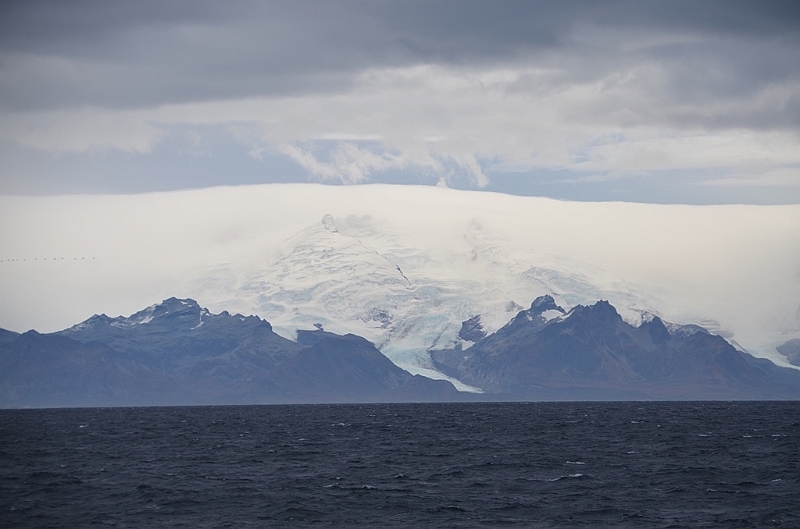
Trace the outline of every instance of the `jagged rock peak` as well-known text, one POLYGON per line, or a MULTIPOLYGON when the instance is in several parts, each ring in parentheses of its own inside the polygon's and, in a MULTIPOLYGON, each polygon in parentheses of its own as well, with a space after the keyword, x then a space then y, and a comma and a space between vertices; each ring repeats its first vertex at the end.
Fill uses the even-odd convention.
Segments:
POLYGON ((189 298, 181 299, 175 297, 171 297, 164 300, 157 305, 163 306, 182 307, 186 307, 186 306, 199 308, 199 304, 193 299, 189 298))
POLYGON ((154 306, 155 308, 165 310, 174 311, 178 310, 183 311, 197 311, 202 310, 198 303, 192 298, 180 299, 175 297, 171 297, 154 306))
POLYGON ((82 325, 87 325, 106 324, 112 321, 112 318, 111 318, 105 314, 95 314, 80 324, 75 326, 82 325))
POLYGON ((609 301, 605 300, 600 300, 592 305, 587 306, 584 308, 588 311, 598 313, 604 313, 613 314, 618 316, 618 313, 616 309, 609 301))
POLYGON ((591 305, 578 305, 572 308, 568 314, 570 318, 575 317, 597 319, 622 319, 615 307, 605 300, 601 300, 591 305))
POLYGON ((657 316, 653 316, 649 321, 644 321, 639 328, 647 331, 648 333, 655 343, 663 343, 670 339, 671 334, 661 319, 657 316))
POLYGON ((548 295, 544 295, 536 298, 531 304, 529 311, 532 315, 537 315, 549 310, 555 310, 564 314, 565 310, 557 304, 552 296, 548 295))
POLYGON ((126 320, 135 320, 139 323, 145 323, 169 314, 174 315, 182 314, 186 315, 191 314, 199 314, 203 310, 196 301, 190 298, 184 299, 180 299, 171 297, 159 303, 150 306, 132 315, 128 318, 122 318, 126 320))

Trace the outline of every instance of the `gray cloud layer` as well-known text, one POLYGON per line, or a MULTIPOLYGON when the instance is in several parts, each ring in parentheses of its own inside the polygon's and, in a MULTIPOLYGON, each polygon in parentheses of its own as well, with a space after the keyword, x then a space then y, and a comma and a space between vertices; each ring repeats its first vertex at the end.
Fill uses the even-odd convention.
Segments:
MULTIPOLYGON (((117 108, 137 108, 168 103, 343 90, 350 86, 353 74, 368 68, 428 64, 468 65, 522 61, 548 67, 566 68, 561 82, 598 78, 628 63, 654 62, 667 69, 669 78, 653 87, 667 103, 741 98, 770 84, 800 79, 800 3, 790 1, 756 2, 528 2, 459 1, 237 2, 4 2, 0 10, 0 106, 8 110, 50 109, 88 105, 117 108)), ((800 104, 795 96, 770 116, 732 113, 725 119, 688 115, 680 118, 710 126, 788 127, 798 122, 800 104)))
POLYGON ((0 2, 0 193, 54 188, 84 192, 100 181, 110 190, 148 190, 249 182, 310 180, 356 183, 385 179, 406 183, 422 181, 491 189, 503 180, 520 182, 511 192, 538 193, 537 183, 554 179, 581 192, 569 197, 590 198, 597 185, 630 190, 641 184, 644 200, 665 201, 664 191, 687 181, 682 200, 695 201, 708 190, 714 201, 753 200, 757 189, 767 202, 798 201, 800 187, 800 3, 794 1, 503 1, 468 0, 211 2, 213 1, 135 2, 78 1, 0 2))

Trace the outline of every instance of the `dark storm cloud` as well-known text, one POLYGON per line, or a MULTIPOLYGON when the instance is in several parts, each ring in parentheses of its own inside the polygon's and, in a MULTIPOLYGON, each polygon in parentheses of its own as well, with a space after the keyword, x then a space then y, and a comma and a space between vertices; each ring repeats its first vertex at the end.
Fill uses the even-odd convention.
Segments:
POLYGON ((353 74, 368 68, 433 63, 466 66, 523 60, 569 68, 566 78, 596 77, 632 62, 655 62, 668 68, 670 80, 658 88, 666 99, 696 101, 747 94, 769 83, 800 79, 800 2, 511 2, 479 1, 213 2, 4 2, 0 8, 0 106, 10 110, 47 109, 87 105, 128 108, 192 101, 344 90, 351 82, 353 74), (631 52, 624 50, 626 31, 687 36, 686 44, 653 45, 631 52), (618 30, 621 37, 596 43, 574 39, 582 27, 600 28, 612 35, 618 30))

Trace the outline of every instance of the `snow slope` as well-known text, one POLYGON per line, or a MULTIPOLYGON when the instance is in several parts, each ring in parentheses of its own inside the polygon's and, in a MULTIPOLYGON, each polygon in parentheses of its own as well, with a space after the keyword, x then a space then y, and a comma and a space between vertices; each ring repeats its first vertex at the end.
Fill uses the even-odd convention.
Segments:
POLYGON ((415 373, 431 374, 427 349, 453 346, 463 320, 479 315, 485 332, 495 331, 539 295, 551 293, 564 308, 607 299, 632 323, 652 313, 677 324, 698 323, 732 339, 751 353, 782 361, 774 346, 800 335, 800 206, 700 206, 570 202, 429 187, 375 185, 343 187, 295 184, 273 184, 122 196, 0 197, 0 215, 4 228, 0 236, 0 328, 49 331, 65 328, 96 313, 125 314, 170 296, 191 297, 213 310, 256 314, 270 321, 278 332, 293 338, 294 330, 319 324, 331 332, 353 332, 372 340, 391 360, 415 373))

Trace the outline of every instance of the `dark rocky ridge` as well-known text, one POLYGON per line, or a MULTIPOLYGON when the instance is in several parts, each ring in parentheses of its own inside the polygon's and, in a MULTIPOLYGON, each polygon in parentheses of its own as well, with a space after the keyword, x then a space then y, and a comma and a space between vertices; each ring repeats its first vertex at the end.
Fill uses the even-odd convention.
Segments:
POLYGON ((69 329, 52 334, 0 332, 0 407, 20 407, 197 404, 451 400, 459 395, 451 383, 413 376, 395 365, 363 338, 313 331, 296 343, 274 333, 269 323, 255 316, 212 314, 192 300, 171 298, 128 317, 110 318, 104 315, 95 316, 69 329))
POLYGON ((492 393, 534 398, 603 399, 800 399, 800 372, 779 367, 768 361, 756 359, 737 350, 725 340, 695 326, 684 328, 675 326, 672 333, 657 316, 637 327, 627 324, 607 301, 600 301, 591 306, 577 306, 567 314, 547 295, 534 301, 530 309, 521 312, 504 327, 465 350, 431 351, 436 368, 454 377, 492 393), (565 315, 547 320, 542 314, 548 310, 556 310, 565 315))

